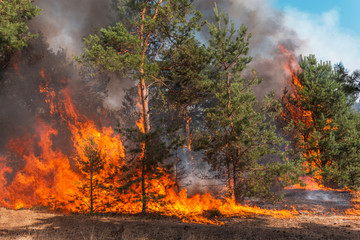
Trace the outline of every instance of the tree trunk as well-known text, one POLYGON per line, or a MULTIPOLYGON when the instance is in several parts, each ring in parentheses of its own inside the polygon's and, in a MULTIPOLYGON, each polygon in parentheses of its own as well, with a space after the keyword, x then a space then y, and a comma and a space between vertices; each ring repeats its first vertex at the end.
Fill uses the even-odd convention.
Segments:
MULTIPOLYGON (((149 40, 153 34, 152 32, 144 33, 144 26, 143 22, 140 26, 138 34, 142 51, 141 54, 141 63, 139 68, 140 78, 140 91, 141 109, 143 121, 144 133, 147 139, 144 143, 144 149, 142 163, 142 184, 141 182, 142 188, 142 213, 146 215, 146 207, 147 203, 146 192, 146 165, 147 157, 145 153, 146 145, 150 143, 149 136, 151 124, 150 126, 150 118, 149 107, 148 100, 149 102, 148 93, 148 87, 145 81, 145 74, 144 67, 146 59, 146 52, 149 45, 149 40)), ((145 21, 145 18, 148 6, 149 0, 146 0, 142 11, 141 16, 142 21, 145 21)), ((157 4, 154 14, 152 17, 153 20, 155 20, 158 14, 158 11, 161 5, 163 0, 160 0, 157 4)))
POLYGON ((242 192, 239 185, 239 181, 237 173, 237 170, 235 165, 233 162, 232 166, 233 164, 233 188, 234 198, 236 203, 241 203, 243 199, 242 192))
POLYGON ((93 214, 93 173, 91 170, 90 175, 90 213, 93 214))
MULTIPOLYGON (((139 37, 141 41, 142 53, 142 60, 139 68, 140 78, 139 86, 140 88, 141 117, 142 116, 144 132, 145 136, 149 133, 150 127, 150 122, 148 102, 148 90, 145 81, 145 73, 144 69, 146 50, 146 45, 144 37, 144 26, 145 25, 141 24, 139 37)), ((145 151, 147 142, 144 140, 143 147, 143 156, 141 160, 142 167, 141 172, 141 178, 142 200, 142 215, 146 215, 147 206, 146 189, 146 174, 145 170, 146 164, 146 160, 145 151)), ((146 4, 142 12, 142 20, 144 20, 147 7, 146 4)))
POLYGON ((232 198, 233 196, 233 188, 231 182, 231 178, 232 180, 231 176, 230 163, 228 159, 226 163, 227 169, 227 197, 232 198))
MULTIPOLYGON (((236 136, 237 133, 236 133, 232 118, 231 105, 231 82, 230 73, 227 73, 227 117, 228 117, 231 130, 230 133, 231 135, 236 136)), ((234 162, 234 161, 230 155, 229 157, 230 159, 228 163, 228 171, 229 179, 231 175, 230 171, 230 163, 232 163, 232 168, 233 174, 232 178, 233 182, 232 189, 232 194, 236 202, 239 203, 239 192, 237 180, 237 175, 236 168, 234 162)))
MULTIPOLYGON (((140 80, 140 93, 141 107, 142 115, 144 126, 144 133, 147 134, 150 132, 150 118, 148 100, 148 87, 146 86, 145 79, 142 77, 140 80)), ((144 71, 141 66, 140 73, 143 74, 144 72, 144 71)))
POLYGON ((146 167, 144 159, 142 162, 142 176, 141 180, 142 196, 142 215, 146 215, 147 205, 146 187, 145 185, 146 181, 145 182, 146 174, 146 167))
POLYGON ((231 134, 236 135, 236 133, 234 125, 232 120, 231 105, 231 82, 230 75, 228 72, 227 77, 227 98, 228 96, 227 103, 227 116, 229 120, 229 122, 231 129, 231 134))
MULTIPOLYGON (((144 132, 146 138, 147 138, 150 131, 150 120, 148 102, 148 91, 147 87, 145 83, 145 79, 142 77, 140 80, 140 94, 141 110, 143 122, 144 132)), ((146 185, 146 153, 145 155, 146 144, 149 144, 148 141, 144 141, 143 150, 143 155, 141 161, 142 167, 141 171, 141 175, 142 203, 142 214, 145 215, 146 213, 147 207, 146 188, 145 183, 146 185)), ((141 65, 140 72, 143 75, 144 71, 141 65)))
POLYGON ((190 118, 185 110, 184 117, 184 119, 186 123, 185 127, 186 129, 187 146, 188 150, 189 158, 190 162, 191 174, 194 170, 194 161, 192 151, 192 143, 190 127, 191 116, 190 118))
POLYGON ((175 162, 175 187, 176 193, 179 193, 180 191, 179 174, 178 172, 179 170, 180 158, 178 157, 177 152, 176 150, 175 157, 176 161, 175 162))

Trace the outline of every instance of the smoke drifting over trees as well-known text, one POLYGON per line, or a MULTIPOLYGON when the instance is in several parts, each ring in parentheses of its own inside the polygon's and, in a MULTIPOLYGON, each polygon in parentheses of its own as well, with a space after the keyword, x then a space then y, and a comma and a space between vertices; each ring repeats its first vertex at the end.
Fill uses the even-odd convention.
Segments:
MULTIPOLYGON (((280 44, 292 51, 296 51, 302 43, 298 38, 293 30, 286 28, 283 23, 284 17, 282 12, 274 9, 268 1, 264 0, 249 1, 243 0, 221 0, 216 1, 219 7, 229 14, 237 26, 243 24, 247 26, 252 36, 250 43, 250 50, 249 55, 254 58, 247 71, 251 76, 251 69, 255 68, 264 82, 255 88, 255 93, 260 100, 273 89, 277 95, 280 95, 290 75, 281 68, 285 64, 286 59, 279 49, 280 44)), ((93 0, 87 0, 73 1, 69 0, 57 1, 38 0, 34 3, 44 10, 40 16, 32 20, 29 25, 32 31, 41 33, 51 49, 55 52, 61 48, 65 50, 68 60, 71 61, 73 56, 81 54, 83 46, 82 38, 92 33, 97 32, 100 28, 115 22, 117 17, 114 5, 112 0, 99 1, 93 0)), ((110 110, 118 111, 121 107, 120 102, 124 95, 122 90, 132 87, 131 81, 118 81, 119 76, 109 76, 108 86, 104 86, 105 90, 97 93, 103 98, 103 105, 110 110)), ((214 1, 196 0, 195 5, 204 15, 206 19, 210 19, 214 5, 214 1)), ((78 81, 77 73, 71 81, 78 81)))
MULTIPOLYGON (((264 79, 263 83, 255 89, 257 96, 261 99, 273 89, 279 95, 281 94, 289 75, 282 70, 282 66, 286 61, 286 59, 279 49, 279 45, 282 45, 288 49, 295 52, 303 44, 294 31, 285 27, 283 23, 284 17, 282 12, 273 8, 269 2, 265 0, 248 1, 244 0, 222 0, 216 1, 219 7, 229 14, 237 26, 243 24, 247 26, 252 36, 250 43, 250 50, 249 54, 254 59, 250 65, 249 69, 255 68, 259 74, 259 77, 264 79)), ((72 1, 68 0, 62 1, 55 1, 37 0, 35 3, 44 9, 42 15, 31 21, 30 28, 36 31, 40 31, 45 37, 50 47, 55 51, 60 48, 65 49, 70 60, 72 56, 81 54, 83 46, 82 38, 94 32, 98 31, 100 27, 115 23, 116 15, 112 0, 98 1, 94 0, 88 1, 89 0, 72 1)), ((120 99, 115 93, 119 93, 124 86, 116 81, 110 81, 107 95, 105 98, 105 104, 107 108, 118 110, 121 106, 115 103, 120 99)), ((214 5, 214 1, 200 0, 195 0, 195 5, 204 15, 206 19, 210 19, 214 5)), ((125 87, 132 87, 128 83, 125 87)))
MULTIPOLYGON (((286 62, 286 59, 279 49, 280 44, 292 52, 297 51, 303 43, 292 29, 288 29, 283 23, 284 17, 282 12, 273 8, 269 2, 265 0, 256 0, 252 1, 242 0, 221 0, 216 2, 224 11, 228 13, 237 26, 244 24, 252 35, 250 42, 250 48, 249 55, 253 57, 253 62, 249 65, 249 69, 255 68, 259 74, 259 77, 264 79, 264 82, 255 89, 257 96, 261 98, 273 89, 277 94, 281 94, 283 89, 286 85, 289 78, 289 74, 283 71, 283 66, 286 62)), ((202 12, 207 19, 211 18, 214 1, 200 0, 195 1, 197 6, 202 12)))

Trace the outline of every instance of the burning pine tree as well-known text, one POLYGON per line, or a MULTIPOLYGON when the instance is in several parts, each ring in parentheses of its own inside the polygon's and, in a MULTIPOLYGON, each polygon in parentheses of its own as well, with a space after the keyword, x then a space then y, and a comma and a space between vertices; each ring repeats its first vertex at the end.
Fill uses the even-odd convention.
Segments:
MULTIPOLYGON (((284 109, 282 113, 282 118, 288 123, 292 124, 296 133, 296 144, 302 156, 305 170, 309 173, 313 173, 316 179, 321 183, 325 184, 336 183, 343 187, 356 187, 359 175, 357 170, 353 169, 349 172, 349 165, 358 166, 358 161, 354 156, 356 153, 349 151, 349 147, 356 143, 358 137, 352 137, 348 128, 353 128, 351 122, 358 118, 357 114, 351 111, 351 107, 354 102, 354 97, 355 89, 348 83, 355 82, 356 76, 352 78, 348 75, 344 73, 344 69, 339 65, 333 68, 329 62, 317 62, 315 56, 311 55, 300 59, 299 66, 293 63, 287 66, 287 70, 291 73, 292 77, 291 85, 292 89, 289 91, 285 90, 282 100, 284 109)), ((291 53, 281 46, 282 52, 287 56, 290 61, 295 59, 291 53)))

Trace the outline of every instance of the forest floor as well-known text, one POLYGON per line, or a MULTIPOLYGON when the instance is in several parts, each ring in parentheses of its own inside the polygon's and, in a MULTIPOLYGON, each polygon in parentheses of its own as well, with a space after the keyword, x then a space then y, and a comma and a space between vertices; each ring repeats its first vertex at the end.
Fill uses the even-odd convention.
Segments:
POLYGON ((342 211, 351 207, 349 200, 349 194, 342 192, 329 193, 321 191, 312 191, 310 195, 308 191, 296 190, 288 190, 282 202, 272 206, 264 204, 260 207, 275 207, 280 209, 291 204, 299 211, 299 216, 289 219, 278 219, 267 216, 254 216, 250 218, 233 217, 229 218, 218 218, 225 224, 221 226, 190 223, 184 223, 177 219, 168 217, 150 215, 146 217, 136 216, 111 216, 67 215, 40 210, 29 210, 25 209, 15 210, 0 208, 0 239, 35 239, 54 240, 67 239, 100 240, 110 239, 135 240, 161 239, 178 240, 201 240, 224 239, 228 240, 237 239, 360 239, 360 217, 344 215, 342 211))

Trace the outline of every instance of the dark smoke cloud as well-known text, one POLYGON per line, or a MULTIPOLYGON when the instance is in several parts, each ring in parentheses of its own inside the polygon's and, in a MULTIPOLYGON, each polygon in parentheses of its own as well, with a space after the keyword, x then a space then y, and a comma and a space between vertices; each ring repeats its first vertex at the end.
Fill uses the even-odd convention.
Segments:
MULTIPOLYGON (((255 90, 260 100, 266 94, 273 90, 280 96, 289 78, 288 74, 283 69, 283 65, 286 60, 278 48, 279 43, 292 51, 296 51, 302 43, 297 37, 295 32, 285 27, 283 23, 284 17, 282 12, 273 8, 268 0, 216 0, 218 6, 228 13, 237 26, 244 23, 252 34, 250 46, 250 54, 253 58, 253 61, 249 67, 249 75, 252 68, 256 69, 259 77, 264 79, 264 82, 258 87, 255 90)), ((44 9, 42 15, 34 19, 31 23, 31 29, 42 32, 50 46, 55 51, 59 48, 64 48, 69 59, 81 53, 83 46, 82 39, 90 34, 95 32, 100 28, 108 25, 114 23, 116 14, 111 0, 97 1, 99 0, 80 0, 76 1, 70 0, 36 0, 34 3, 44 9)), ((106 92, 100 95, 104 98, 104 106, 113 110, 119 110, 121 104, 119 100, 123 94, 123 89, 131 87, 130 81, 120 81, 116 78, 111 78, 106 92)), ((214 1, 202 0, 195 0, 195 5, 200 9, 208 20, 213 14, 214 1)))
MULTIPOLYGON (((20 58, 24 61, 21 65, 24 73, 21 78, 10 68, 7 75, 8 79, 3 87, 3 91, 1 95, 2 109, 1 126, 4 131, 11 129, 10 135, 22 135, 15 133, 16 126, 33 125, 33 120, 40 110, 35 106, 41 106, 28 89, 38 89, 36 80, 39 76, 39 66, 50 69, 59 68, 59 64, 66 61, 63 55, 57 57, 55 53, 59 47, 64 49, 67 53, 66 57, 68 62, 72 61, 72 56, 80 54, 83 46, 82 39, 102 27, 109 25, 115 21, 115 10, 112 6, 112 0, 99 1, 95 0, 36 0, 35 3, 43 9, 42 15, 31 21, 30 26, 33 31, 41 32, 41 37, 34 41, 42 44, 31 44, 31 50, 24 51, 20 58), (13 123, 14 128, 7 127, 13 123), (32 84, 30 87, 25 84, 32 84), (48 42, 49 46, 45 46, 48 42)), ((250 68, 256 68, 260 76, 265 80, 256 90, 258 96, 261 97, 273 89, 280 95, 289 77, 283 68, 283 64, 286 60, 278 48, 280 43, 290 50, 296 51, 302 43, 293 31, 285 27, 283 23, 283 13, 273 9, 268 0, 217 0, 218 5, 227 12, 237 25, 244 23, 252 34, 250 54, 254 57, 250 68)), ((131 81, 115 76, 110 76, 106 89, 99 95, 103 102, 103 106, 108 109, 118 111, 121 107, 121 101, 124 89, 132 87, 131 81)), ((82 96, 83 105, 91 108, 85 93, 81 93, 82 83, 75 69, 67 74, 70 79, 68 83, 73 90, 82 96)), ((206 0, 196 0, 195 4, 209 20, 212 15, 212 10, 215 2, 206 0)), ((13 62, 19 62, 15 58, 13 62)))
MULTIPOLYGON (((255 89, 257 95, 260 99, 273 89, 279 96, 282 92, 287 83, 289 77, 288 73, 284 70, 283 65, 286 61, 285 57, 278 48, 279 44, 291 51, 296 51, 303 43, 298 37, 294 31, 285 27, 283 23, 284 21, 284 16, 282 12, 272 7, 269 0, 217 0, 216 2, 219 7, 229 14, 231 20, 233 20, 236 26, 243 24, 248 27, 248 30, 252 35, 250 42, 250 50, 249 54, 254 58, 248 69, 256 68, 258 76, 265 81, 255 89)), ((205 18, 210 19, 213 15, 214 1, 202 0, 196 0, 195 2, 198 9, 203 12, 205 18)))
POLYGON ((42 32, 46 38, 51 48, 56 49, 60 47, 66 49, 69 56, 81 54, 82 48, 82 38, 94 32, 100 28, 112 23, 115 21, 115 12, 112 4, 112 0, 42 0, 36 0, 34 3, 43 9, 42 15, 34 19, 30 24, 31 29, 42 32))
MULTIPOLYGON (((34 3, 43 9, 42 15, 34 19, 30 24, 32 31, 41 32, 48 42, 51 49, 56 52, 59 48, 64 49, 70 62, 74 57, 80 55, 84 46, 82 39, 90 34, 96 33, 101 27, 105 27, 115 22, 116 18, 116 8, 114 7, 113 0, 61 0, 36 0, 34 3)), ((131 87, 128 81, 121 80, 116 76, 112 75, 106 77, 106 81, 110 84, 104 89, 97 89, 100 98, 104 100, 103 105, 110 110, 119 110, 124 88, 131 87)), ((72 84, 78 84, 77 81, 80 81, 80 77, 75 73, 72 78, 72 84)))

